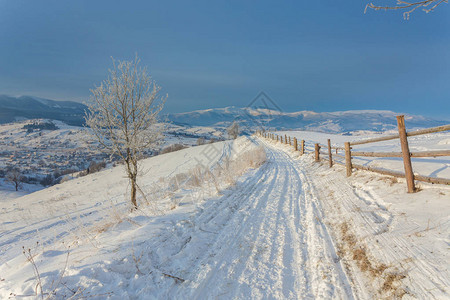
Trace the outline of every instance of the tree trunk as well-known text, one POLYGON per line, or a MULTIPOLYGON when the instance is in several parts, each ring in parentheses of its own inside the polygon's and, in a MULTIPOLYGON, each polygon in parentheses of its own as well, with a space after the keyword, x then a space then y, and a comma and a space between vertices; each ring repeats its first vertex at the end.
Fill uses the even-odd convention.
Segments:
POLYGON ((133 177, 130 179, 131 183, 131 201, 134 207, 132 208, 136 209, 138 208, 138 206, 136 200, 136 177, 133 177))

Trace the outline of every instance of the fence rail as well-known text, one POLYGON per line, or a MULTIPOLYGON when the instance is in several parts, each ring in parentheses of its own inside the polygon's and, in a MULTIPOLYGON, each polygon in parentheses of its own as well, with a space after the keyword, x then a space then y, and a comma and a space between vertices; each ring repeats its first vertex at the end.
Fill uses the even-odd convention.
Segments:
MULTIPOLYGON (((450 131, 450 124, 441 126, 414 131, 410 132, 406 132, 404 116, 400 114, 397 118, 398 129, 399 133, 365 140, 344 143, 344 147, 340 146, 332 146, 329 138, 326 146, 318 143, 314 143, 314 158, 316 162, 323 160, 328 160, 330 169, 334 163, 346 166, 346 175, 351 177, 353 168, 356 169, 364 170, 401 178, 406 178, 408 190, 409 194, 416 191, 414 180, 432 183, 450 185, 450 179, 432 177, 414 174, 411 161, 411 157, 435 157, 450 156, 450 150, 410 152, 408 142, 408 137, 434 133, 446 131, 450 131), (395 171, 356 164, 351 161, 355 157, 374 157, 403 158, 405 173, 395 171), (352 151, 354 146, 391 140, 399 138, 401 147, 401 152, 380 152, 352 151), (345 163, 337 160, 333 160, 333 156, 344 159, 345 163), (344 151, 344 155, 339 154, 338 151, 344 151), (327 148, 327 153, 320 150, 327 148), (335 150, 334 155, 332 150, 335 150)), ((299 151, 301 155, 305 154, 305 140, 298 141, 297 138, 284 135, 279 136, 273 133, 259 131, 257 133, 262 137, 274 140, 289 145, 293 146, 295 151, 299 151)))

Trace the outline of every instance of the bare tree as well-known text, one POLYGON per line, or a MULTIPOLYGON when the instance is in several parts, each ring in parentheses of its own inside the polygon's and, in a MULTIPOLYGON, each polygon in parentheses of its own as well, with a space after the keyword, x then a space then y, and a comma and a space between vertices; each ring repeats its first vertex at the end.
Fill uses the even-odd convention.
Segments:
POLYGON ((14 168, 10 170, 9 170, 6 176, 6 181, 11 183, 15 186, 15 190, 18 191, 20 187, 21 189, 22 187, 22 181, 24 180, 24 176, 22 175, 20 170, 18 168, 14 168))
POLYGON ((158 125, 158 116, 163 107, 167 96, 163 97, 159 96, 160 88, 151 78, 146 69, 139 65, 140 61, 136 56, 134 61, 113 61, 113 68, 109 70, 109 77, 96 88, 91 90, 93 101, 89 104, 85 119, 93 134, 104 150, 113 155, 118 155, 124 163, 127 176, 131 186, 131 204, 137 209, 136 194, 138 189, 137 178, 140 172, 139 165, 139 160, 144 150, 157 143, 162 137, 163 126, 158 125))
POLYGON ((231 125, 227 128, 227 132, 230 138, 235 139, 236 139, 239 134, 239 126, 237 122, 233 122, 232 125, 231 125))
POLYGON ((204 145, 206 142, 204 137, 199 137, 197 140, 197 145, 204 145))
POLYGON ((428 13, 432 11, 442 3, 448 3, 448 0, 427 0, 415 2, 409 2, 401 0, 397 0, 396 5, 390 5, 384 6, 376 5, 372 3, 367 4, 366 9, 369 8, 376 10, 407 10, 403 13, 404 19, 408 20, 412 12, 419 8, 423 8, 424 12, 428 13))

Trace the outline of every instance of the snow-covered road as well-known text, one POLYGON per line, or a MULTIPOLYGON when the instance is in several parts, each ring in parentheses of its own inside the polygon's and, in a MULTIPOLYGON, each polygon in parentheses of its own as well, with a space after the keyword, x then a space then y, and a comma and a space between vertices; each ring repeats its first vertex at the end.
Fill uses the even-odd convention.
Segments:
POLYGON ((354 297, 349 281, 341 264, 326 227, 323 223, 319 203, 309 183, 292 158, 284 152, 267 145, 267 163, 217 200, 210 202, 183 226, 193 226, 193 230, 177 229, 183 236, 171 235, 161 237, 161 244, 152 247, 164 248, 171 244, 167 239, 188 241, 171 259, 162 265, 165 271, 184 279, 184 283, 176 283, 166 291, 169 298, 222 299, 301 299, 310 298, 333 299, 350 299, 354 297))

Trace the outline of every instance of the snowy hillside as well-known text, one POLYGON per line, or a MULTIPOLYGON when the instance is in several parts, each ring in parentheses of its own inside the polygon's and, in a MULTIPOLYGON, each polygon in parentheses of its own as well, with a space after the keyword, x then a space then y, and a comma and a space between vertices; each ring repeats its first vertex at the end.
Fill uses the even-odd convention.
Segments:
MULTIPOLYGON (((362 110, 335 112, 323 112, 319 113, 310 111, 288 112, 283 112, 275 110, 252 108, 227 107, 225 108, 209 109, 183 113, 169 114, 168 119, 176 124, 194 126, 227 127, 234 121, 240 122, 242 128, 248 132, 258 129, 262 127, 269 130, 307 130, 334 133, 343 133, 351 131, 369 130, 370 131, 384 131, 391 130, 396 128, 396 116, 398 113, 390 111, 362 110)), ((406 119, 409 128, 413 128, 430 127, 443 125, 448 123, 448 121, 441 121, 421 116, 407 115, 406 119)))
MULTIPOLYGON (((76 294, 77 298, 112 295, 115 300, 121 295, 131 297, 139 295, 157 296, 154 287, 162 284, 168 288, 173 284, 173 279, 164 276, 162 265, 150 271, 147 258, 156 263, 155 259, 162 263, 179 247, 167 242, 165 252, 156 248, 154 253, 146 252, 145 240, 155 243, 159 239, 148 239, 159 232, 162 239, 168 232, 163 227, 186 223, 185 219, 203 207, 208 207, 211 203, 205 203, 205 197, 213 196, 234 184, 236 176, 257 163, 255 151, 259 149, 250 139, 240 139, 234 142, 220 142, 174 152, 148 159, 143 162, 144 175, 139 183, 146 196, 139 195, 140 211, 129 215, 130 208, 127 181, 120 166, 57 185, 20 198, 0 201, 0 298, 5 299, 12 295, 19 297, 36 294, 36 282, 33 278, 33 264, 27 263, 21 248, 30 249, 39 271, 45 293, 51 292, 55 287, 56 299, 67 298, 76 294), (143 262, 136 276, 130 274, 136 271, 134 266, 129 270, 120 270, 124 259, 128 261, 129 249, 143 262), (207 180, 202 170, 199 166, 214 171, 215 180, 207 180), (131 280, 136 279, 149 270, 156 281, 150 281, 145 275, 132 284, 131 280), (70 259, 66 270, 65 261, 70 251, 70 259), (244 161, 239 160, 247 154, 252 155, 244 161), (111 265, 117 258, 122 261, 115 265, 111 265), (58 277, 63 277, 62 283, 58 281, 58 277), (110 266, 115 270, 105 271, 110 266), (156 256, 151 258, 146 255, 156 256)), ((167 268, 166 272, 175 274, 167 268)))
MULTIPOLYGON (((345 169, 339 165, 329 169, 326 164, 314 163, 311 155, 300 156, 288 146, 253 137, 240 138, 235 141, 219 142, 152 157, 143 161, 144 176, 138 181, 146 197, 139 195, 140 210, 131 212, 127 194, 127 181, 120 166, 60 184, 20 198, 1 201, 0 220, 0 299, 49 296, 57 299, 80 298, 109 299, 365 299, 444 299, 450 296, 448 237, 450 226, 449 189, 445 186, 422 184, 420 193, 407 194, 403 181, 367 172, 358 172, 350 178, 345 177, 345 169)), ((310 140, 317 140, 325 137, 309 135, 310 140)))

